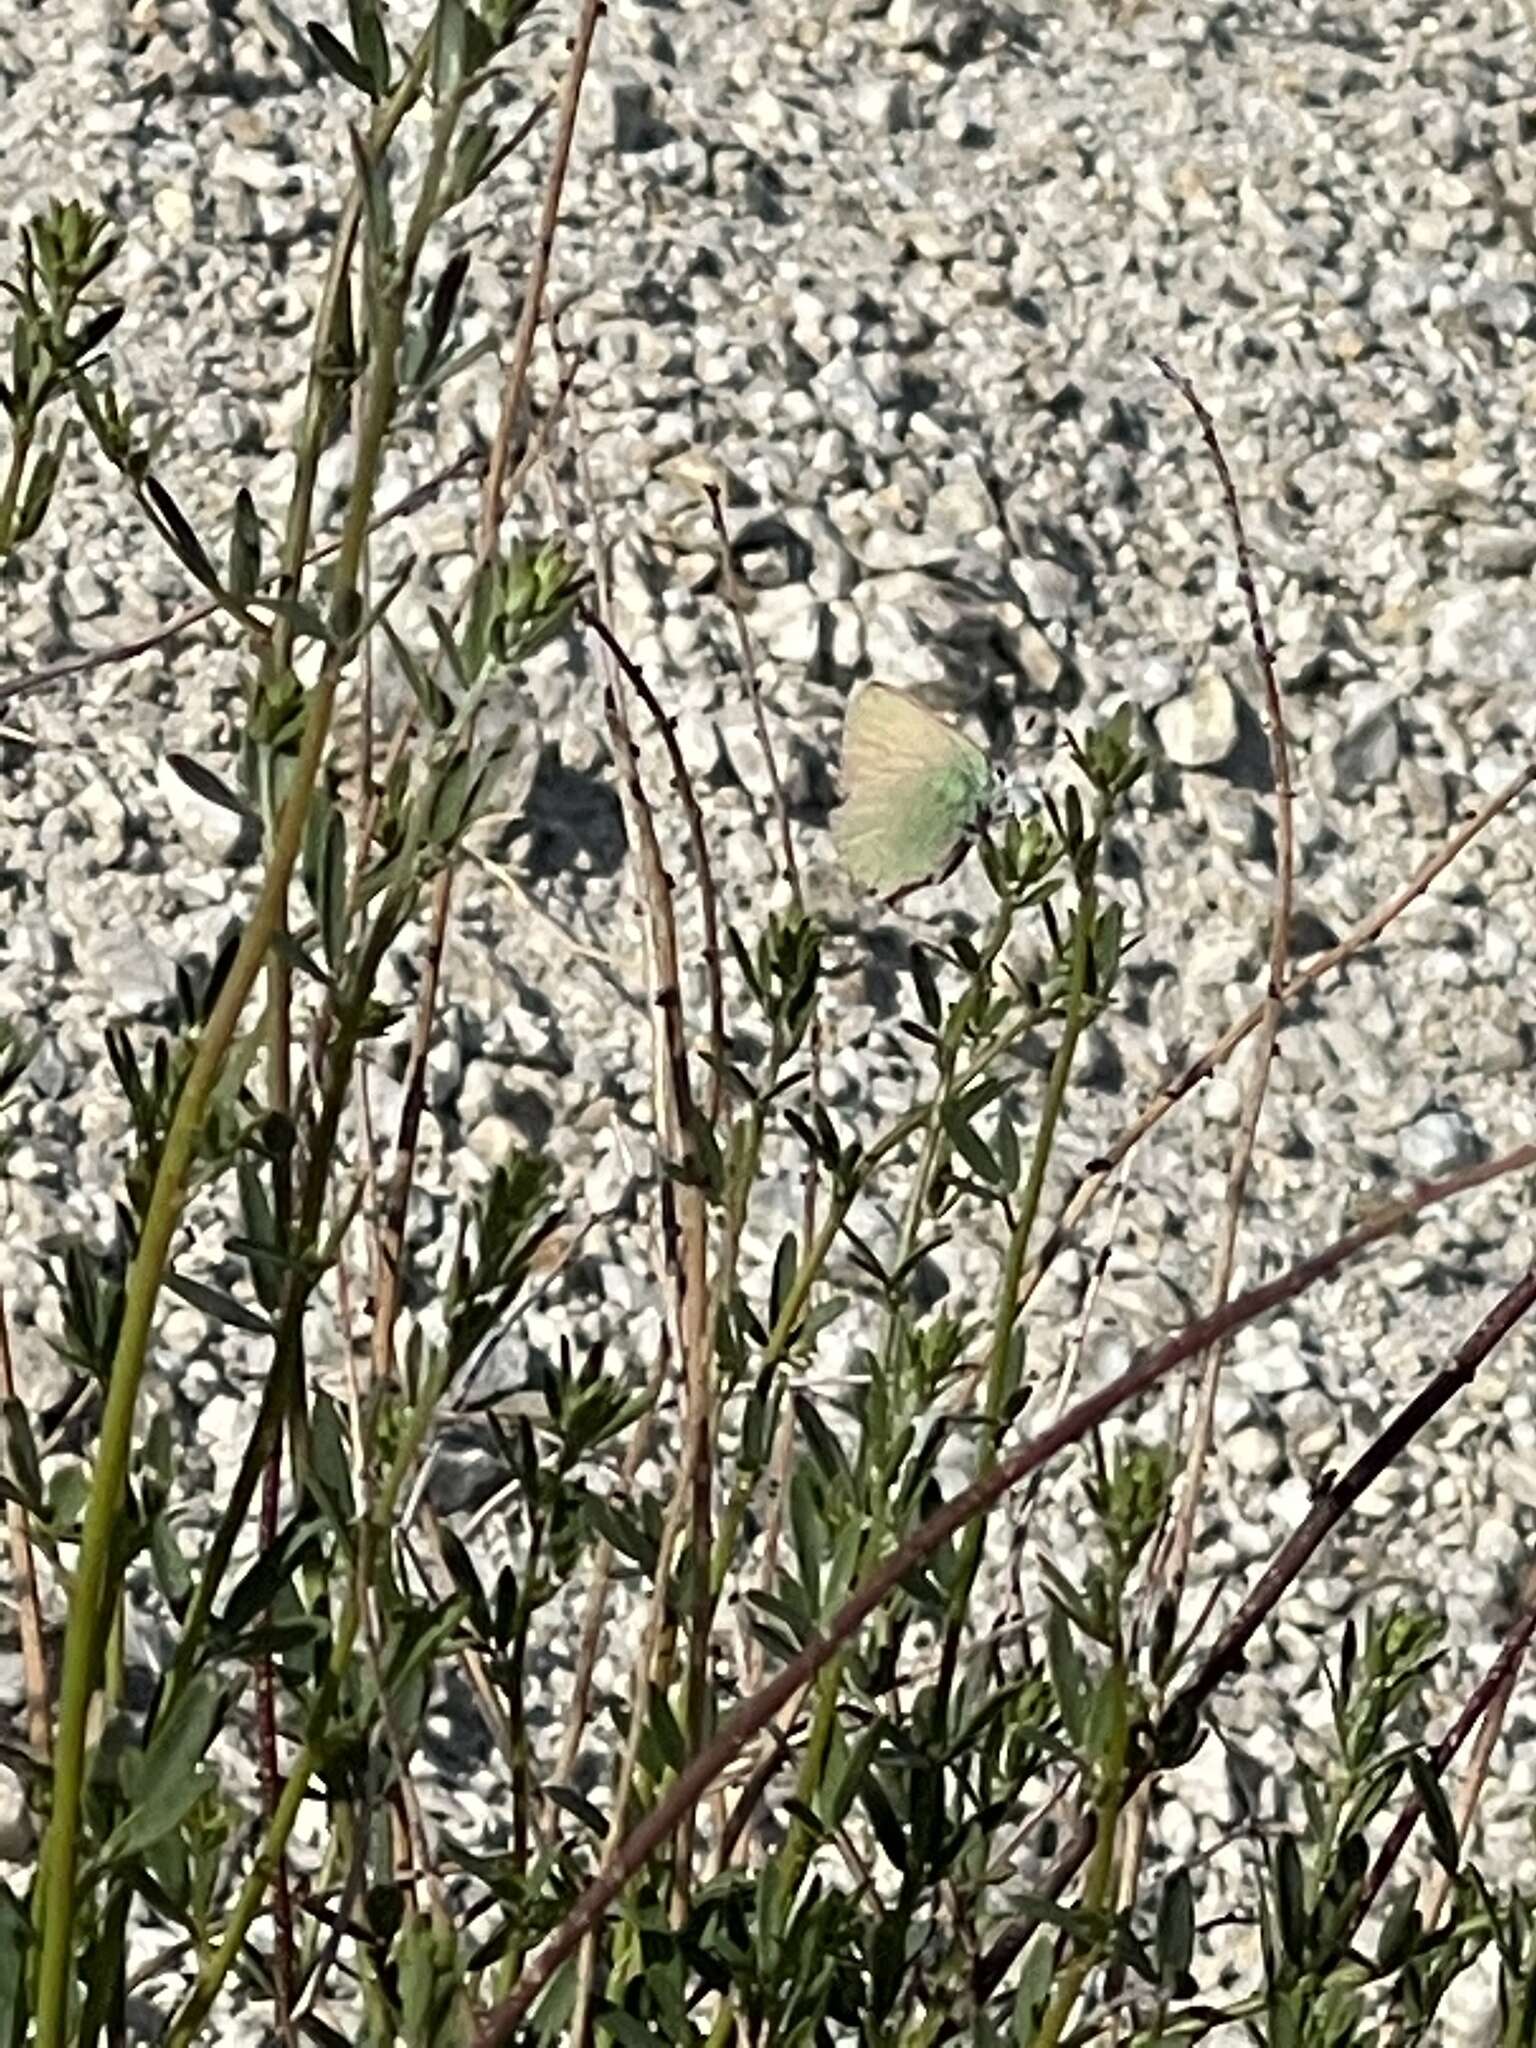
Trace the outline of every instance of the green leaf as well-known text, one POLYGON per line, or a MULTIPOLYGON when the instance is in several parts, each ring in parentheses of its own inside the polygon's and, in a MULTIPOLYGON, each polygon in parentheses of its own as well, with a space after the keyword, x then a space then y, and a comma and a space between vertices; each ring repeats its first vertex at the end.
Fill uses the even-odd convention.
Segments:
POLYGON ((635 2017, 615 2009, 600 2014, 597 2020, 597 2031, 626 2048, 665 2048, 662 2039, 654 2029, 635 2017))
POLYGON ((858 1796, 883 1851, 898 1872, 905 1872, 908 1866, 908 1845, 906 1836, 882 1784, 875 1775, 867 1775, 858 1796))
POLYGON ((8 1886, 0 1883, 0 2048, 21 2048, 28 2019, 26 1987, 26 1957, 30 1936, 26 1915, 21 1911, 8 1886))
POLYGON ((1080 1591, 1047 1559, 1042 1559, 1040 1567, 1042 1577, 1051 1600, 1064 1611, 1082 1633, 1097 1639, 1100 1623, 1080 1591))
POLYGON ((61 433, 53 447, 41 450, 37 455, 30 470, 20 510, 16 518, 12 540, 14 546, 20 546, 35 535, 41 525, 56 486, 65 445, 65 435, 61 433))
POLYGON ((453 702, 433 679, 428 669, 404 643, 388 620, 383 620, 383 628, 398 662, 428 722, 437 730, 445 729, 452 721, 455 709, 453 702))
POLYGON ((946 1104, 943 1113, 943 1127, 955 1149, 981 1180, 991 1187, 1000 1187, 1003 1183, 1002 1172, 990 1149, 955 1104, 946 1104))
POLYGON ((418 388, 424 393, 431 393, 442 389, 456 377, 482 359, 497 352, 499 345, 497 335, 488 332, 467 346, 441 358, 432 370, 421 378, 418 388))
POLYGON ((18 1399, 9 1396, 0 1406, 0 1423, 3 1427, 6 1471, 14 1486, 16 1496, 36 1514, 43 1514, 45 1494, 39 1459, 26 1408, 18 1399))
POLYGON ((433 30, 431 87, 434 101, 440 104, 457 89, 466 72, 466 56, 468 40, 468 27, 463 0, 439 0, 433 30))
POLYGON ((485 1592, 468 1549, 459 1536, 445 1524, 441 1524, 439 1536, 443 1561, 456 1589, 464 1598, 477 1630, 483 1636, 489 1636, 491 1628, 491 1615, 485 1592))
POLYGON ((228 811, 245 821, 255 822, 255 815, 243 798, 210 769, 185 754, 172 751, 164 756, 166 766, 201 799, 228 811))
POLYGON ((1409 1772, 1429 1830, 1432 1848, 1436 1858, 1451 1876, 1455 1876, 1460 1865, 1461 1843, 1441 1783, 1422 1754, 1415 1752, 1408 1757, 1409 1772))
POLYGON ((273 1327, 267 1319, 248 1309, 225 1291, 202 1282, 171 1273, 164 1280, 166 1289, 216 1321, 261 1337, 270 1338, 274 1335, 273 1327))
POLYGON ((260 605, 288 624, 298 640, 312 640, 327 646, 332 645, 332 634, 326 621, 312 606, 300 600, 265 593, 259 600, 260 605))
POLYGON ((451 844, 464 822, 467 814, 474 763, 468 751, 460 748, 454 753, 430 787, 427 798, 426 836, 432 844, 442 848, 451 844))
POLYGON ((941 1025, 943 1014, 942 1002, 926 952, 921 946, 913 945, 909 958, 910 969, 920 1007, 927 1025, 936 1033, 941 1025))
POLYGON ((1377 1962, 1384 1971, 1396 1972, 1415 1950, 1423 1931, 1421 1918, 1417 1906, 1417 1882, 1411 1881, 1402 1887, 1384 1922, 1377 1942, 1377 1962))
POLYGON ((609 1823, 599 1808, 589 1799, 569 1785, 546 1785, 543 1794, 552 1803, 570 1814, 599 1841, 605 1839, 609 1823))
POLYGON ((994 1150, 1000 1176, 1000 1185, 1005 1192, 1011 1192, 1017 1188, 1022 1164, 1018 1139, 1006 1099, 999 1104, 994 1150))
POLYGON ((811 1611, 820 1611, 820 1583, 825 1531, 818 1499, 817 1481, 809 1465, 803 1462, 796 1465, 790 1479, 790 1514, 801 1579, 811 1611))
POLYGON ((1046 2009, 1055 1970, 1055 1939, 1047 1929, 1040 1929, 1030 1942, 1021 1971, 1012 2017, 1012 2037, 1016 2048, 1028 2048, 1036 2040, 1038 2024, 1046 2009))
POLYGON ((321 1390, 315 1394, 312 1411, 309 1485, 328 1520, 350 1551, 355 1510, 346 1430, 337 1404, 330 1395, 321 1390))
POLYGON ((330 71, 368 96, 373 97, 373 81, 368 71, 340 39, 319 21, 311 21, 306 26, 306 34, 320 58, 330 71))
POLYGON ((1285 1833, 1275 1844, 1273 1859, 1276 1925, 1283 1955, 1292 1964, 1300 1965, 1305 1960, 1307 1915, 1305 1900, 1305 1883, 1299 1846, 1293 1836, 1285 1833))
POLYGON ((255 595, 261 580, 261 532, 250 491, 242 486, 236 497, 228 554, 227 576, 229 589, 237 598, 246 599, 255 595))
MULTIPOLYGON (((468 122, 458 134, 452 170, 448 182, 449 203, 457 204, 469 195, 490 173, 494 166, 492 159, 497 143, 497 129, 491 121, 468 122)), ((439 9, 439 22, 445 18, 447 8, 439 9)))
POLYGON ((653 1694, 649 1713, 648 1728, 662 1762, 674 1772, 681 1769, 686 1759, 686 1746, 681 1729, 666 1694, 658 1688, 653 1694))
POLYGON ((158 1724, 145 1751, 125 1750, 119 1768, 124 1794, 133 1804, 109 1837, 102 1854, 108 1864, 136 1856, 177 1827, 214 1779, 200 1765, 224 1712, 225 1694, 209 1672, 194 1676, 158 1724))
POLYGON ((181 1552, 166 1514, 162 1512, 154 1516, 149 1527, 149 1546, 152 1565, 161 1591, 172 1611, 179 1616, 191 1592, 192 1574, 181 1552))
POLYGON ((323 844, 319 852, 315 905, 326 962, 333 972, 340 972, 345 956, 347 900, 346 847, 345 829, 339 809, 333 805, 327 807, 323 844))
POLYGON ((804 1391, 796 1389, 793 1396, 797 1424, 805 1436, 809 1451, 834 1492, 851 1496, 855 1493, 855 1480, 845 1452, 813 1402, 804 1391))
POLYGON ((146 495, 163 522, 167 537, 182 563, 200 584, 215 594, 220 594, 219 580, 212 564, 189 522, 172 496, 153 476, 145 476, 143 487, 146 495))
POLYGON ((293 934, 285 929, 280 929, 273 934, 271 941, 272 951, 281 957, 300 974, 327 988, 333 986, 332 978, 318 959, 297 941, 293 934))
POLYGON ((792 1291, 799 1265, 797 1236, 792 1229, 786 1232, 780 1242, 775 1259, 770 1290, 769 1319, 771 1328, 777 1326, 784 1306, 792 1291))
POLYGON ((402 381, 407 388, 418 388, 424 383, 438 363, 470 265, 470 252, 461 248, 449 258, 432 291, 423 326, 411 336, 405 354, 402 381))
POLYGON ((1158 1903, 1156 1931, 1157 1975, 1160 1982, 1176 1990, 1181 1988, 1189 1971, 1194 1951, 1195 1929, 1193 1886, 1187 1869, 1180 1867, 1173 1872, 1164 1884, 1158 1903))
POLYGON ((369 80, 367 89, 377 102, 387 98, 390 88, 390 65, 388 48, 381 21, 378 0, 348 0, 349 21, 357 54, 369 80))
POLYGON ((27 1917, 7 1884, 0 1882, 0 2048, 22 2048, 28 2017, 26 1967, 27 1952, 32 1936, 27 1917))
POLYGON ((1066 1612, 1052 1599, 1047 1626, 1047 1659, 1055 1699, 1068 1735, 1075 1747, 1082 1744, 1087 1730, 1090 1707, 1085 1664, 1075 1642, 1066 1612))
POLYGON ((622 1513, 607 1499, 595 1496, 587 1503, 587 1511, 598 1533, 620 1554, 629 1558, 648 1574, 655 1572, 658 1553, 658 1542, 632 1517, 622 1513))
POLYGON ((305 1560, 318 1550, 318 1524, 312 1511, 300 1511, 280 1531, 275 1541, 257 1557, 229 1593, 218 1625, 228 1635, 238 1634, 272 1606, 277 1596, 305 1560))

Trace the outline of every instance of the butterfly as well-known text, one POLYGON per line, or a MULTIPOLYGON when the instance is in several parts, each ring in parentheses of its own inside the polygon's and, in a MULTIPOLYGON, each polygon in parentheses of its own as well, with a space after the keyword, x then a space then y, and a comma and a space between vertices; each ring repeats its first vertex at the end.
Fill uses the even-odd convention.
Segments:
POLYGON ((907 692, 872 682, 852 702, 845 722, 842 767, 843 803, 833 815, 832 830, 837 850, 854 879, 891 900, 953 872, 991 809, 995 777, 983 750, 907 692))

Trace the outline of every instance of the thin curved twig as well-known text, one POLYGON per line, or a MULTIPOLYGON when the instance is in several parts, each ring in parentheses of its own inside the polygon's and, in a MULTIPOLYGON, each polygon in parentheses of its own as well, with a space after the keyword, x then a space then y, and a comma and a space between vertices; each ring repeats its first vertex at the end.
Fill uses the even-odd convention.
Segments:
MULTIPOLYGON (((1295 872, 1294 801, 1283 699, 1257 588, 1240 502, 1215 423, 1189 380, 1161 356, 1153 356, 1155 367, 1177 388, 1194 413, 1214 465, 1227 512, 1255 658, 1262 680, 1276 806, 1277 850, 1269 951, 1269 975, 1229 1166, 1211 1292, 1213 1306, 1225 1300, 1230 1291, 1256 1142, 1283 1013, 1280 993, 1289 969, 1295 872)), ((1227 1347, 1217 1345, 1197 1364, 1198 1386, 1176 1509, 1156 1548, 1142 1591, 1142 1613, 1157 1606, 1176 1623, 1186 1583, 1205 1477, 1214 1436, 1216 1404, 1227 1347)), ((1146 1789, 1126 1809, 1119 1889, 1122 1907, 1136 1899, 1149 1812, 1146 1789)), ((1183 1439, 1183 1396, 1174 1442, 1183 1439)))
MULTIPOLYGON (((1186 1095, 1215 1072, 1263 1022, 1270 998, 1266 994, 1148 1101, 1130 1125, 1081 1178, 1021 1284, 1019 1304, 1021 1313, 1111 1178, 1114 1170, 1186 1095)), ((1536 784, 1536 759, 1534 755, 1465 822, 1394 894, 1376 906, 1337 943, 1292 972, 1279 992, 1279 1001, 1288 1008, 1316 984, 1360 954, 1387 930, 1493 821, 1536 784)))
MULTIPOLYGON (((206 600, 190 606, 143 633, 86 654, 63 658, 0 684, 0 704, 47 689, 61 682, 140 657, 153 651, 215 616, 222 608, 217 600, 206 600)), ((431 502, 449 483, 472 470, 479 458, 475 450, 466 450, 443 468, 405 494, 370 521, 369 534, 431 502)), ((304 559, 307 567, 336 555, 342 545, 341 535, 314 548, 304 559)), ((280 581, 282 570, 274 568, 262 586, 280 581)))

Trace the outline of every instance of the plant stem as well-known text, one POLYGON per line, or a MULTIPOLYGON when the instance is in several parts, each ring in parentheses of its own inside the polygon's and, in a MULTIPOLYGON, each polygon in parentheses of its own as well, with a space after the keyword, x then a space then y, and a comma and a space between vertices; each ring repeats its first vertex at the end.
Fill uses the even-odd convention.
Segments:
POLYGON ((0 560, 8 550, 20 487, 31 442, 30 432, 17 428, 14 437, 4 485, 0 492, 0 560))
MULTIPOLYGON (((1094 1852, 1085 1886, 1083 1908, 1089 1915, 1101 1915, 1108 1905, 1113 1881, 1115 1836, 1125 1774, 1128 1726, 1126 1672, 1118 1658, 1107 1672, 1105 1682, 1112 1690, 1112 1723, 1109 1743, 1102 1765, 1102 1786, 1095 1807, 1097 1830, 1094 1852)), ((1098 1958, 1097 1948, 1090 1946, 1061 1970, 1056 1990, 1035 2038, 1035 2048, 1056 2048, 1088 1975, 1098 1958)))
POLYGON ((338 1623, 327 1672, 312 1710, 304 1741, 217 1949, 204 1966, 186 2002, 167 2033, 165 2048, 190 2048, 224 1980, 239 1955, 278 1866, 314 1774, 325 1754, 327 1733, 360 1630, 367 1592, 373 1581, 376 1553, 391 1527, 401 1487, 414 1464, 444 1387, 446 1376, 440 1372, 431 1378, 403 1428, 401 1440, 372 1512, 362 1521, 356 1564, 338 1623))
MULTIPOLYGON (((1030 1241, 1039 1212, 1046 1173, 1064 1107, 1073 1062, 1088 1015, 1088 987, 1098 895, 1086 862, 1073 931, 1065 1020, 1048 1080, 1020 1211, 1010 1235, 998 1297, 989 1359, 981 1470, 995 1463, 1008 1387, 1008 1369, 1030 1241)), ((947 1713, 964 1623, 981 1558, 985 1524, 977 1519, 966 1530, 933 1699, 934 1727, 942 1728, 947 1713)))
POLYGON ((271 863, 226 983, 204 1032, 172 1120, 126 1287, 123 1318, 102 1416, 99 1448, 72 1587, 61 1678, 52 1811, 41 1854, 35 1915, 39 1936, 36 2048, 65 2048, 87 1722, 95 1682, 98 1619, 114 1599, 113 1542, 122 1506, 138 1395, 158 1296, 209 1100, 231 1038, 266 953, 298 854, 308 803, 329 727, 337 673, 330 667, 316 690, 298 755, 293 784, 279 818, 271 863))
MULTIPOLYGON (((126 1285, 123 1318, 109 1379, 65 1637, 51 1815, 40 1858, 34 1913, 39 1939, 35 2048, 66 2048, 87 1725, 96 1680, 99 1621, 115 1599, 113 1547, 126 1481, 137 1401, 159 1293, 211 1095, 236 1027, 280 921, 329 731, 340 672, 349 649, 344 629, 353 606, 387 428, 393 412, 406 280, 401 274, 380 304, 375 371, 332 593, 333 639, 312 695, 289 789, 276 822, 267 872, 229 974, 204 1030, 172 1118, 126 1285)), ((286 1788, 272 1827, 286 1811, 297 1777, 286 1788)))

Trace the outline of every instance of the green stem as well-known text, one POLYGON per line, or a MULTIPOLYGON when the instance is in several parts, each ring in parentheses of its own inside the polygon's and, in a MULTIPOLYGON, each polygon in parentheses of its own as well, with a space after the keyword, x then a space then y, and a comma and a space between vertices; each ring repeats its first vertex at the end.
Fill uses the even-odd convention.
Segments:
POLYGON ((1085 890, 1076 930, 1066 1019, 1049 1078, 1019 1215, 1011 1233, 998 1298, 989 1364, 986 1413, 991 1432, 995 1434, 999 1411, 1006 1391, 1007 1368, 1017 1313, 1018 1299, 1033 1229, 1038 1218, 1045 1177, 1065 1103, 1071 1070, 1086 1021, 1085 989, 1088 943, 1092 922, 1093 894, 1085 890))
MULTIPOLYGON (((123 1501, 138 1396, 158 1298, 209 1101, 228 1048, 283 911, 329 729, 346 641, 338 638, 328 654, 312 698, 289 789, 274 832, 271 862, 227 980, 207 1023, 168 1131, 126 1286, 123 1319, 111 1370, 66 1628, 59 1702, 52 1810, 41 1853, 34 1911, 39 1946, 35 2048, 66 2048, 87 1724, 97 1673, 98 1618, 114 1598, 113 1545, 123 1501)), ((401 277, 380 307, 375 377, 359 442, 358 467, 333 583, 332 618, 340 626, 352 609, 387 427, 392 414, 405 285, 401 277)), ((272 1823, 286 1810, 287 1793, 272 1823)))
POLYGON ((68 2012, 87 1721, 96 1681, 98 1619, 113 1599, 113 1542, 122 1507, 137 1401, 158 1296, 207 1106, 228 1045, 265 956, 298 854, 307 807, 328 731, 336 679, 333 672, 318 685, 297 759, 295 778, 274 836, 273 859, 226 983, 208 1021, 171 1123, 127 1283, 123 1319, 103 1409, 99 1447, 70 1600, 63 1656, 51 1814, 40 1858, 35 1917, 40 1937, 35 2048, 64 2048, 68 2012))
MULTIPOLYGON (((909 1139, 929 1127, 945 1099, 942 1091, 904 1114, 865 1152, 807 1248, 763 1354, 763 1366, 775 1366, 784 1360, 814 1285, 854 1202, 872 1181, 878 1168, 909 1139)), ((718 1598, 759 1471, 743 1472, 723 1512, 715 1552, 714 1590, 718 1598)), ((983 1077, 1025 1032, 1038 1026, 1041 1018, 1032 1010, 1009 1025, 971 1063, 954 1083, 952 1092, 962 1094, 983 1077)))
MULTIPOLYGON (((1046 1173, 1064 1108, 1071 1070, 1088 1015, 1088 986, 1097 898, 1090 874, 1081 883, 1073 935, 1065 1020, 1049 1076, 1019 1214, 1010 1235, 998 1296, 989 1361, 980 1470, 995 1463, 1008 1384, 1008 1368, 1030 1240, 1039 1213, 1046 1173)), ((934 1727, 944 1726, 964 1622, 982 1553, 985 1525, 978 1519, 966 1529, 933 1698, 934 1727)))
POLYGON ((0 557, 9 552, 13 525, 20 488, 31 443, 31 431, 18 426, 15 431, 4 486, 0 493, 0 557))
POLYGON ((441 1371, 433 1376, 412 1412, 374 1508, 361 1525, 356 1564, 334 1638, 326 1675, 312 1710, 305 1738, 217 1949, 205 1965, 186 2002, 167 2033, 165 2048, 189 2048, 243 1947, 251 1925, 262 1906, 315 1773, 327 1753, 327 1735, 358 1636, 377 1551, 391 1527, 401 1487, 414 1465, 447 1379, 441 1371))
MULTIPOLYGON (((1097 1916, 1107 1911, 1113 1882, 1115 1838, 1123 1792, 1128 1738, 1127 1687, 1125 1666, 1117 1660, 1108 1671, 1105 1683, 1112 1688, 1112 1721, 1109 1744, 1103 1761, 1100 1797, 1096 1803, 1098 1825, 1095 1846, 1085 1885, 1083 1907, 1087 1914, 1097 1916)), ((1098 1948, 1090 1946, 1060 1971, 1056 1991, 1035 2038, 1035 2048, 1055 2048, 1073 2011, 1083 1984, 1098 1959, 1098 1948)))

